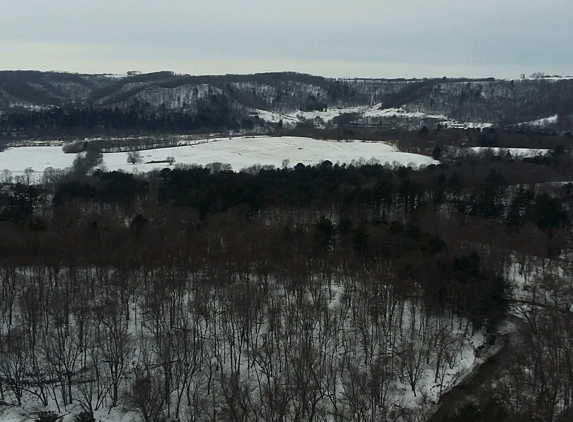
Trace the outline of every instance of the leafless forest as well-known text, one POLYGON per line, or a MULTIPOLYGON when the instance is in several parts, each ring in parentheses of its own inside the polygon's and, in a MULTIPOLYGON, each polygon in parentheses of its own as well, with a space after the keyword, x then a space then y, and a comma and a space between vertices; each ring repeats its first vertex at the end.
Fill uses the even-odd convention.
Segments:
POLYGON ((498 350, 502 365, 474 384, 480 387, 445 420, 552 421, 567 417, 571 405, 573 384, 572 262, 570 223, 573 185, 561 181, 571 180, 570 151, 561 147, 536 160, 486 153, 444 158, 442 164, 419 170, 381 165, 339 166, 326 161, 320 165, 237 173, 194 167, 180 167, 140 176, 97 171, 91 175, 46 171, 41 184, 15 183, 5 171, 0 196, 0 390, 4 405, 16 405, 41 413, 38 420, 54 420, 65 413, 85 422, 102 412, 134 412, 144 421, 425 421, 436 411, 440 397, 469 372, 476 356, 485 361, 498 350), (502 332, 515 317, 521 318, 509 337, 502 332))

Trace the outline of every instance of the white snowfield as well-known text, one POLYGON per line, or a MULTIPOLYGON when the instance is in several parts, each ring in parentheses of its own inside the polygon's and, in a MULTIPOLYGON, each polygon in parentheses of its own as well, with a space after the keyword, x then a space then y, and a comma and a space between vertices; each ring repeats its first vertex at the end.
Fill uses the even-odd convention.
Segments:
MULTIPOLYGON (((299 137, 239 137, 215 139, 190 145, 139 151, 144 162, 134 165, 127 163, 127 153, 104 153, 104 162, 101 167, 111 171, 118 170, 129 172, 147 172, 157 168, 169 167, 168 163, 151 163, 151 161, 163 161, 170 157, 175 157, 175 164, 192 164, 205 165, 216 162, 228 164, 236 171, 258 164, 282 167, 285 160, 289 160, 289 168, 299 163, 307 165, 329 160, 334 164, 349 164, 369 161, 394 164, 421 166, 438 163, 430 157, 397 151, 394 147, 386 143, 358 141, 330 141, 299 137)), ((59 170, 71 166, 75 158, 75 154, 65 154, 61 147, 47 146, 11 148, 0 153, 0 171, 5 169, 11 171, 13 175, 21 175, 26 168, 32 168, 37 175, 49 166, 59 170)))

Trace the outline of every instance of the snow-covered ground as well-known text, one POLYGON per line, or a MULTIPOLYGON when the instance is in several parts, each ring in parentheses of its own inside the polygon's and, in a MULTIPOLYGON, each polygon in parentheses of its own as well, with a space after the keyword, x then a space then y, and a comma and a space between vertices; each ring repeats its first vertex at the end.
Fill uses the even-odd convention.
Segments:
POLYGON ((446 119, 448 118, 444 115, 438 115, 428 114, 421 112, 414 112, 408 111, 401 107, 397 108, 388 108, 384 109, 381 104, 373 106, 364 113, 364 117, 394 117, 417 118, 446 119))
MULTIPOLYGON (((327 341, 319 343, 324 332, 327 337, 333 328, 320 330, 321 322, 317 321, 310 325, 315 327, 314 336, 316 343, 313 349, 338 362, 333 368, 342 368, 339 374, 327 382, 333 382, 341 403, 346 394, 351 395, 350 385, 358 385, 359 381, 350 379, 346 367, 342 364, 348 355, 349 361, 358 368, 369 367, 362 362, 370 360, 364 354, 365 349, 377 356, 396 356, 396 365, 402 365, 417 374, 416 394, 409 383, 407 374, 387 373, 381 382, 381 388, 386 389, 383 400, 388 404, 388 409, 408 409, 413 412, 431 407, 439 401, 440 395, 457 384, 485 361, 480 354, 486 340, 483 331, 465 330, 466 320, 456 316, 424 317, 426 311, 422 303, 415 300, 393 301, 393 308, 400 310, 384 316, 385 322, 376 329, 362 309, 354 307, 348 297, 355 294, 341 285, 334 283, 313 292, 314 296, 307 290, 304 303, 319 308, 318 304, 324 301, 334 324, 338 326, 335 336, 327 341), (443 353, 440 373, 436 382, 436 352, 443 353), (354 336, 360 327, 368 327, 360 336, 354 336), (381 327, 393 328, 385 335, 380 332, 381 327), (334 294, 328 299, 330 289, 334 294), (409 358, 399 357, 400 353, 409 358), (425 357, 426 350, 430 357, 425 357)), ((134 379, 134 368, 145 366, 146 362, 137 360, 145 356, 139 347, 154 338, 155 333, 144 309, 132 303, 130 319, 127 324, 130 337, 137 339, 129 354, 130 367, 122 378, 121 391, 128 391, 134 379)), ((74 386, 75 403, 58 408, 52 396, 47 407, 42 406, 34 395, 24 394, 22 406, 0 406, 0 421, 26 421, 39 412, 51 410, 64 416, 61 422, 73 422, 82 409, 78 401, 79 394, 74 386)), ((242 327, 242 322, 211 317, 196 327, 205 338, 215 339, 213 344, 218 343, 218 349, 229 352, 241 343, 242 330, 227 331, 235 323, 242 327)), ((121 406, 109 408, 109 402, 104 400, 104 405, 94 413, 96 420, 103 422, 141 422, 139 415, 121 406)), ((243 379, 251 379, 251 385, 257 386, 254 373, 263 369, 250 358, 253 354, 244 352, 244 356, 235 355, 243 379)), ((261 311, 261 324, 248 345, 242 345, 248 350, 257 345, 263 346, 266 339, 273 336, 266 322, 265 311, 261 311)), ((269 296, 293 304, 290 294, 283 286, 271 284, 269 296)), ((221 371, 229 372, 233 369, 232 358, 223 353, 217 357, 217 364, 222 366, 221 371)), ((234 308, 225 308, 225 303, 214 298, 207 312, 220 312, 224 309, 234 313, 234 308)), ((287 338, 291 334, 285 321, 274 328, 287 338)), ((207 375, 208 365, 201 368, 206 374, 192 374, 199 379, 207 375)), ((15 402, 9 391, 5 398, 10 404, 15 402)), ((289 321, 298 321, 295 313, 291 313, 289 321)), ((327 381, 326 374, 320 374, 322 382, 327 381)), ((281 359, 281 355, 275 353, 272 358, 281 359)), ((359 285, 348 284, 347 288, 355 288, 359 285)), ((379 362, 371 361, 374 369, 379 362)), ((287 313, 294 308, 285 307, 287 313)), ((190 295, 184 302, 193 300, 190 295)), ((192 310, 186 318, 192 318, 192 310)), ((60 387, 54 385, 54 392, 60 387)), ((156 322, 162 321, 164 314, 156 322)), ((328 421, 336 420, 329 416, 328 421)), ((391 368, 384 366, 386 372, 391 368)))
POLYGON ((313 120, 318 118, 325 122, 332 121, 334 118, 343 114, 358 113, 362 114, 367 112, 370 108, 366 106, 357 106, 359 107, 339 108, 331 108, 324 111, 299 111, 287 114, 286 116, 300 120, 313 120))
POLYGON ((450 119, 440 123, 445 127, 451 129, 465 129, 463 130, 472 129, 486 129, 494 127, 494 123, 480 122, 460 122, 455 120, 450 119))
POLYGON ((526 122, 523 123, 523 125, 542 128, 550 125, 555 124, 558 122, 558 116, 557 114, 548 117, 530 121, 526 122))
POLYGON ((443 115, 433 115, 420 112, 410 112, 401 107, 395 108, 384 108, 382 104, 376 104, 371 106, 361 106, 341 108, 336 107, 328 109, 324 111, 299 111, 283 114, 270 112, 263 110, 252 110, 251 114, 269 122, 276 123, 282 120, 284 125, 292 126, 299 122, 306 120, 319 120, 324 123, 328 123, 337 117, 346 114, 357 114, 362 116, 362 118, 385 118, 394 117, 423 119, 423 118, 443 120, 449 119, 443 115))
MULTIPOLYGON (((273 165, 279 167, 283 165, 283 160, 289 160, 289 166, 294 166, 298 163, 315 164, 325 160, 340 164, 372 160, 382 163, 399 163, 403 165, 423 166, 438 162, 429 157, 416 154, 399 152, 389 144, 379 142, 347 141, 338 142, 298 137, 241 137, 229 139, 216 139, 185 146, 140 151, 144 162, 134 165, 128 164, 126 153, 105 153, 103 166, 109 170, 116 170, 146 172, 158 168, 169 167, 168 163, 149 163, 153 161, 162 161, 169 157, 175 157, 175 164, 195 164, 204 165, 215 162, 228 163, 236 171, 258 164, 263 165, 273 165)), ((61 147, 47 146, 11 148, 0 153, 0 171, 5 169, 11 171, 13 175, 21 175, 26 168, 32 168, 37 174, 48 167, 63 169, 72 165, 76 154, 64 154, 61 147)))
POLYGON ((513 156, 516 157, 532 157, 545 154, 549 152, 549 149, 521 148, 504 148, 492 147, 494 148, 486 147, 473 147, 469 149, 478 154, 479 153, 487 150, 491 150, 495 155, 504 154, 508 152, 513 156))
MULTIPOLYGON (((428 119, 437 121, 444 127, 466 129, 483 129, 493 127, 493 123, 481 122, 462 122, 452 119, 445 115, 441 114, 429 114, 418 111, 409 111, 402 107, 394 107, 386 108, 381 104, 377 104, 370 106, 361 106, 340 108, 338 107, 330 108, 324 111, 299 111, 282 114, 258 109, 251 109, 250 114, 268 122, 275 123, 282 121, 284 126, 289 127, 294 127, 297 123, 312 120, 317 127, 324 127, 333 121, 336 117, 347 114, 354 114, 359 116, 359 118, 368 121, 384 119, 395 119, 397 118, 405 120, 415 119, 422 120, 428 119)), ((548 123, 553 123, 548 119, 542 119, 539 124, 548 123)))

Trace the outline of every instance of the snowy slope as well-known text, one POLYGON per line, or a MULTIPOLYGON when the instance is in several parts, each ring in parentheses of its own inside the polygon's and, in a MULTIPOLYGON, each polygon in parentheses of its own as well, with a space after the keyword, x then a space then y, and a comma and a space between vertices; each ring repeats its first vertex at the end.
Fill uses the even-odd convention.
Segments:
MULTIPOLYGON (((299 111, 287 113, 279 113, 254 109, 248 113, 270 123, 277 123, 282 120, 284 127, 294 127, 298 122, 311 121, 318 127, 326 127, 332 125, 337 117, 345 115, 353 115, 352 121, 359 125, 385 124, 394 127, 406 127, 415 129, 425 124, 435 125, 439 123, 444 127, 449 127, 469 129, 474 128, 488 128, 494 124, 485 122, 456 121, 443 114, 435 114, 418 111, 409 111, 402 107, 393 107, 385 108, 381 103, 371 106, 341 107, 331 108, 325 111, 299 111)), ((540 124, 550 123, 548 119, 544 119, 540 124)))

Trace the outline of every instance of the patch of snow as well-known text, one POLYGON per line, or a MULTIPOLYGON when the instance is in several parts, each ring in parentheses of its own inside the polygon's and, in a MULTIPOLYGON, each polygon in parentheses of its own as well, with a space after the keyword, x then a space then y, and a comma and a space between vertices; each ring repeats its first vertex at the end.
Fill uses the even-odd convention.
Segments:
POLYGON ((383 109, 381 104, 372 107, 364 113, 364 117, 393 117, 416 118, 441 119, 447 119, 447 117, 443 115, 436 115, 428 114, 421 112, 410 112, 405 109, 400 107, 396 108, 389 108, 383 109))
POLYGON ((558 119, 558 114, 551 116, 548 117, 521 123, 528 126, 539 127, 545 127, 549 125, 557 123, 558 119))
POLYGON ((75 158, 75 154, 65 154, 60 146, 29 146, 28 147, 10 148, 0 153, 0 171, 9 170, 13 176, 23 176, 26 168, 32 168, 34 171, 34 179, 39 179, 40 175, 46 168, 51 167, 61 169, 71 166, 75 158))
POLYGON ((341 115, 346 114, 357 113, 361 114, 366 112, 369 107, 365 106, 357 106, 359 107, 339 108, 330 108, 325 111, 299 111, 287 114, 286 116, 299 121, 306 120, 312 120, 319 119, 326 123, 331 121, 335 118, 341 115))
POLYGON ((471 147, 469 149, 476 153, 480 153, 488 150, 492 151, 496 155, 505 154, 508 152, 515 157, 531 157, 548 154, 549 149, 533 148, 510 148, 488 147, 471 147))
POLYGON ((4 422, 19 422, 28 420, 27 412, 23 408, 10 406, 8 407, 3 407, 0 411, 0 419, 4 422))
POLYGON ((265 121, 273 123, 279 123, 282 119, 284 126, 293 126, 300 121, 291 115, 286 114, 282 114, 258 109, 253 109, 248 113, 252 116, 256 116, 265 121))
MULTIPOLYGON (((295 124, 302 121, 311 120, 320 126, 322 124, 327 124, 337 117, 346 114, 357 114, 361 118, 378 118, 378 119, 398 117, 408 119, 431 119, 442 120, 448 123, 454 123, 447 116, 439 114, 429 114, 417 111, 408 111, 402 107, 384 108, 381 103, 370 106, 361 106, 341 108, 329 108, 324 111, 299 111, 283 114, 274 113, 262 110, 255 110, 250 113, 256 115, 260 118, 270 122, 277 123, 280 119, 285 124, 295 124)), ((468 127, 488 127, 492 124, 486 123, 466 123, 468 127)))
POLYGON ((447 120, 439 123, 445 127, 452 129, 487 129, 493 127, 494 125, 493 123, 481 122, 460 122, 453 120, 447 120))

